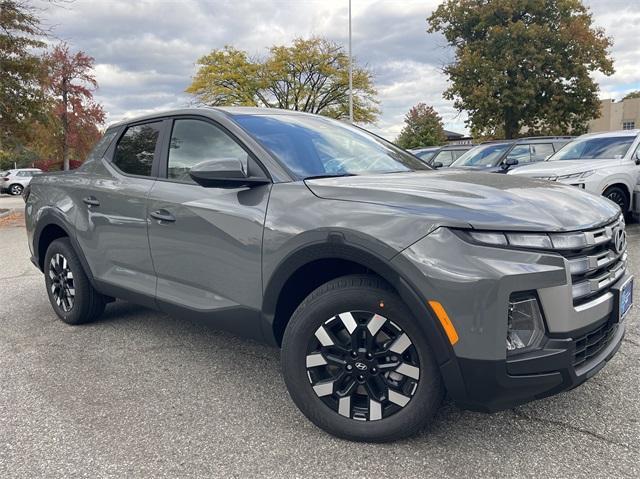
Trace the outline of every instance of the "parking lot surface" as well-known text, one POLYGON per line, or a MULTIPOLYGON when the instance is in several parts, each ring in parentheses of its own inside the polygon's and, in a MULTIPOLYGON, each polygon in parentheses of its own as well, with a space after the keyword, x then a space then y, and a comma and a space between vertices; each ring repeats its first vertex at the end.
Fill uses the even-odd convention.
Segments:
MULTIPOLYGON (((640 304, 627 317, 627 334, 619 353, 595 378, 571 392, 492 415, 466 412, 447 402, 431 427, 414 439, 383 445, 350 443, 331 437, 308 422, 291 402, 281 378, 278 351, 180 318, 174 318, 120 301, 109 305, 100 322, 74 328, 59 321, 48 304, 42 275, 30 264, 24 228, 15 221, 0 228, 0 477, 301 477, 640 477, 640 304)), ((636 278, 640 279, 640 225, 628 226, 631 266, 636 278)))

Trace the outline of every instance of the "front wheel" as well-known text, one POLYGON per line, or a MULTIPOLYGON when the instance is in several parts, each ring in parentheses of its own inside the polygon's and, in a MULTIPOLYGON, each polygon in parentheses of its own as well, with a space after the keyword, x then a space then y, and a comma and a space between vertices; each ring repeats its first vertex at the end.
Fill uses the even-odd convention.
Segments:
POLYGON ((603 196, 617 204, 620 207, 623 214, 627 214, 629 207, 629 200, 625 191, 621 188, 617 186, 613 186, 608 188, 603 192, 603 196))
POLYGON ((410 311, 388 285, 376 277, 365 275, 354 275, 339 278, 325 284, 309 295, 293 314, 285 332, 282 348, 282 362, 285 381, 292 398, 301 411, 315 424, 330 433, 349 440, 376 442, 390 441, 413 435, 430 421, 441 403, 444 389, 438 368, 425 337, 416 324, 410 311))
POLYGON ((9 187, 9 193, 12 195, 17 196, 22 194, 23 190, 23 189, 22 185, 18 184, 14 184, 9 187))

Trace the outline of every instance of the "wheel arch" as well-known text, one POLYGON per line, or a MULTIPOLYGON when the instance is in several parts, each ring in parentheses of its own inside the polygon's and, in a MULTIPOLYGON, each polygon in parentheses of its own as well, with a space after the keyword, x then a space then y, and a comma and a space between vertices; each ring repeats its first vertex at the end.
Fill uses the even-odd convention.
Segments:
POLYGON ((85 273, 93 287, 95 287, 93 276, 83 252, 75 237, 72 233, 73 229, 68 225, 62 213, 52 208, 49 208, 42 212, 38 220, 33 236, 33 245, 34 259, 41 271, 44 269, 44 260, 47 249, 52 242, 62 237, 68 237, 74 250, 78 256, 85 273))
POLYGON ((449 361, 453 356, 453 350, 446 339, 446 335, 433 313, 421 296, 389 261, 360 247, 345 243, 334 243, 329 242, 309 245, 294 252, 281 262, 269 279, 265 289, 262 307, 264 335, 268 342, 279 347, 284 331, 292 313, 299 304, 312 290, 330 280, 348 274, 365 272, 376 275, 388 283, 402 299, 413 313, 416 321, 426 336, 439 364, 449 361), (321 276, 318 283, 313 281, 305 288, 300 281, 305 273, 321 271, 325 266, 346 267, 321 276), (297 291, 293 298, 289 297, 292 291, 297 291), (294 304, 286 304, 289 299, 294 304))

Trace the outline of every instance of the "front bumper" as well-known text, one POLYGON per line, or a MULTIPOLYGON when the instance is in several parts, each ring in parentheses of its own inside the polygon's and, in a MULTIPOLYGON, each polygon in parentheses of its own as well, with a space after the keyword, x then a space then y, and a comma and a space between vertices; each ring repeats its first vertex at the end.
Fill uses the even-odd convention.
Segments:
POLYGON ((582 348, 585 335, 574 338, 548 338, 543 348, 502 361, 487 361, 459 358, 459 364, 465 385, 466 396, 457 398, 457 403, 462 407, 476 411, 493 412, 514 407, 518 405, 575 388, 599 372, 614 355, 618 351, 625 333, 625 324, 608 321, 592 330, 597 333, 601 329, 605 329, 609 335, 603 342, 597 352, 587 361, 575 367, 577 348, 582 348))
MULTIPOLYGON (((625 331, 624 322, 619 323, 613 294, 608 292, 588 302, 574 306, 571 296, 571 276, 566 258, 556 254, 486 247, 467 243, 445 228, 441 228, 410 247, 394 259, 398 269, 404 272, 413 289, 421 292, 423 303, 436 299, 443 305, 458 333, 459 341, 450 347, 451 356, 439 364, 449 395, 460 405, 470 409, 491 412, 511 407, 576 387, 597 373, 618 350, 625 331), (508 303, 511 292, 537 291, 545 321, 545 336, 538 350, 507 356, 506 345, 508 303), (581 355, 586 344, 590 353, 581 355), (606 339, 598 337, 606 332, 606 339)), ((614 286, 620 285, 629 277, 625 274, 614 286)))

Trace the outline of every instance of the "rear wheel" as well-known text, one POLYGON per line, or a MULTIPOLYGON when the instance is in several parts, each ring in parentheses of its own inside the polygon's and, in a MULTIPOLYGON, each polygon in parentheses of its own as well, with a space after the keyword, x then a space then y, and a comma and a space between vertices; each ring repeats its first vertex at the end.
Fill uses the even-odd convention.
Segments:
POLYGON ((415 324, 410 312, 395 293, 380 278, 364 275, 354 275, 336 279, 318 288, 296 310, 287 327, 283 341, 282 360, 286 384, 295 403, 308 418, 318 426, 337 436, 352 440, 378 442, 388 441, 412 435, 429 422, 441 403, 443 390, 440 374, 425 337, 415 324))
POLYGON ((623 214, 627 214, 629 207, 629 199, 626 192, 620 187, 616 186, 613 186, 608 188, 603 192, 603 196, 607 198, 617 204, 621 209, 623 214))
POLYGON ((45 283, 50 302, 57 315, 66 323, 74 325, 92 321, 101 315, 105 307, 105 298, 92 287, 68 238, 61 238, 52 242, 47 251, 44 263, 45 283))
POLYGON ((22 185, 18 184, 14 184, 9 187, 9 193, 12 195, 17 196, 22 194, 23 190, 23 189, 22 185))

